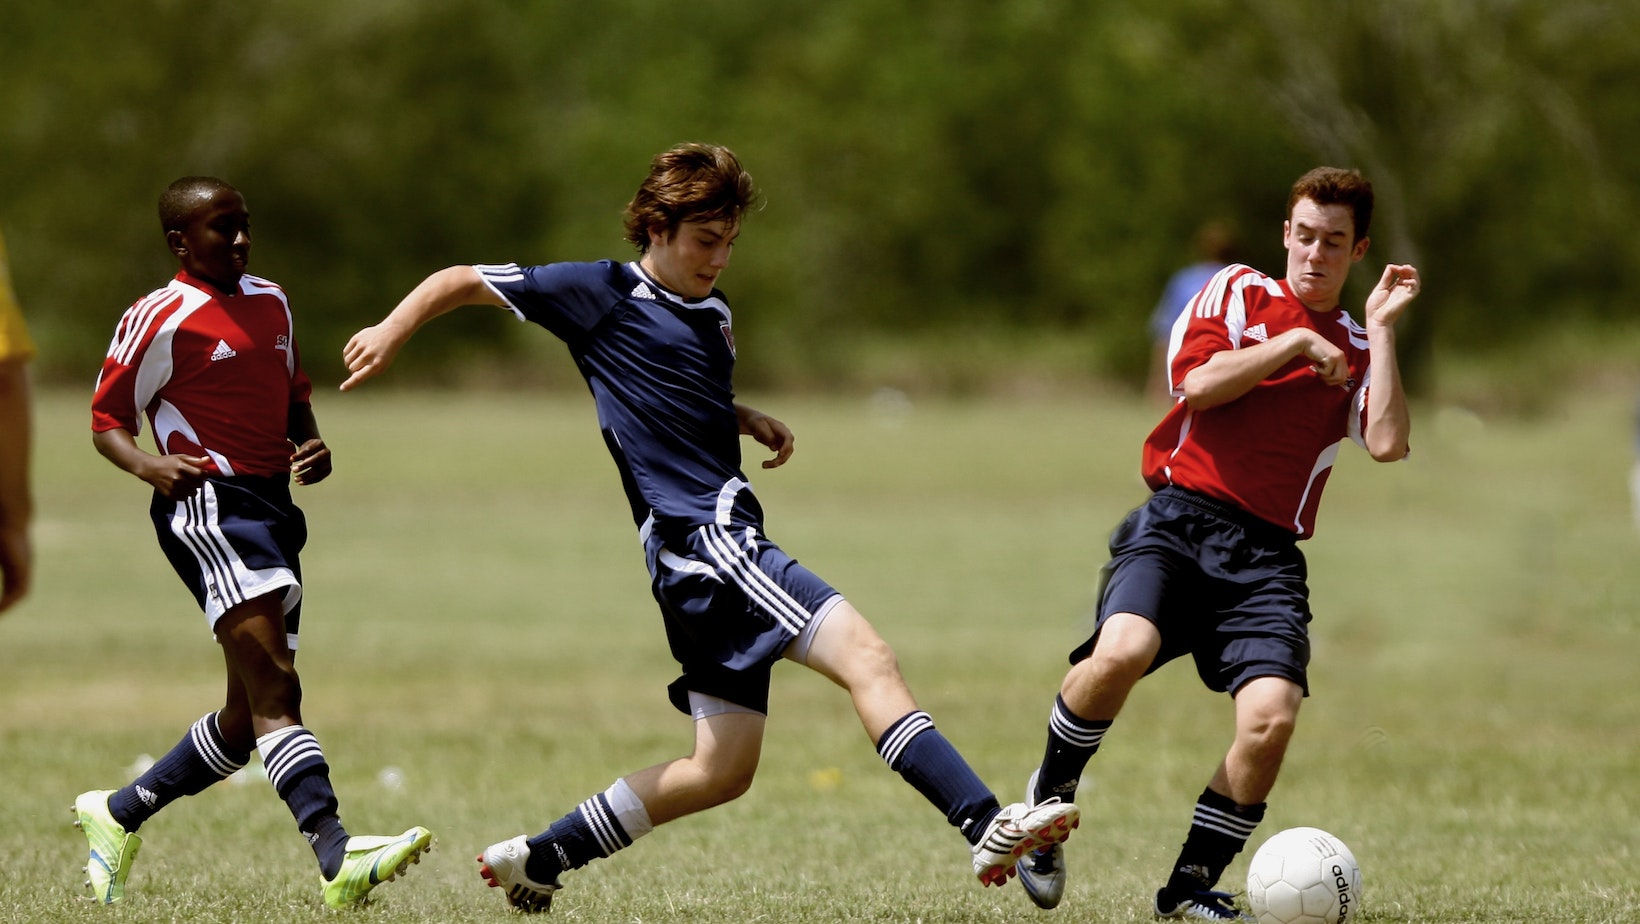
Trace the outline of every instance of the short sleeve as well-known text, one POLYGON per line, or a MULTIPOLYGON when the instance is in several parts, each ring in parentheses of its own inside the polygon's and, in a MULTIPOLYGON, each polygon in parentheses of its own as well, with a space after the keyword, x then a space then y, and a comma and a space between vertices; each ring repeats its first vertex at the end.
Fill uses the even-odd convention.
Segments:
POLYGON ((618 291, 610 285, 619 274, 619 267, 607 260, 594 263, 560 263, 522 267, 516 264, 480 264, 474 266, 488 286, 506 301, 507 307, 523 320, 539 324, 567 342, 580 340, 607 317, 620 301, 618 291))

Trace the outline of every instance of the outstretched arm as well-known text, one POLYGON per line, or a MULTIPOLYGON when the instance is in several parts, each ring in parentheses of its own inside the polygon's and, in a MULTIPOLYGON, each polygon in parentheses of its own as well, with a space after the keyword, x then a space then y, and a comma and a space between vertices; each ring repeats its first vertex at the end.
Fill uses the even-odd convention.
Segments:
POLYGON ((1387 265, 1382 277, 1366 301, 1365 316, 1369 345, 1371 376, 1368 397, 1367 420, 1363 439, 1370 454, 1378 461, 1394 461, 1405 457, 1409 451, 1410 417, 1399 369, 1394 326, 1421 289, 1418 271, 1413 265, 1387 265))
POLYGON ((793 453, 795 446, 795 438, 791 430, 782 422, 748 406, 736 403, 735 408, 741 434, 752 436, 756 441, 775 452, 775 457, 764 461, 761 467, 770 469, 783 465, 793 453))
POLYGON ((427 321, 464 305, 505 305, 504 300, 486 285, 474 267, 462 265, 446 268, 429 276, 403 299, 384 320, 353 335, 344 348, 344 361, 352 375, 339 386, 342 391, 348 391, 360 383, 385 371, 406 342, 427 321))

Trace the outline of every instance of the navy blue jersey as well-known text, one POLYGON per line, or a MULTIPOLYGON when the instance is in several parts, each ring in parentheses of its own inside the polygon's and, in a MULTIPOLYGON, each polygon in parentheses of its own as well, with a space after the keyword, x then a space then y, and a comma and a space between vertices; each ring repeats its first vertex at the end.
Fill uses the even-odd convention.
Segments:
POLYGON ((761 526, 762 513, 741 470, 740 431, 733 400, 732 373, 735 358, 729 307, 719 291, 704 299, 684 299, 663 289, 635 263, 562 263, 524 267, 513 264, 474 266, 485 281, 521 319, 541 325, 565 341, 593 396, 604 438, 619 470, 636 525, 650 526, 668 540, 704 524, 761 526))

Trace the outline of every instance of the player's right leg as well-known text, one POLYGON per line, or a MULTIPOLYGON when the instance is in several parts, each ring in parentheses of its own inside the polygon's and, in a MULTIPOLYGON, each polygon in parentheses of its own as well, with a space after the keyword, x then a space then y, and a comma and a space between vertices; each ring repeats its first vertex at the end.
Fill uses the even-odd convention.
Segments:
MULTIPOLYGON (((1074 802, 1085 766, 1096 752, 1131 690, 1153 662, 1160 649, 1161 635, 1150 621, 1129 613, 1116 613, 1101 622, 1095 637, 1088 643, 1092 651, 1069 669, 1050 713, 1044 758, 1027 783, 1026 804, 1035 805, 1051 799, 1074 802)), ((1022 858, 1016 868, 1028 896, 1039 908, 1055 908, 1062 899, 1068 877, 1061 845, 1053 845, 1022 858)))
POLYGON ((847 600, 839 600, 788 649, 787 657, 821 673, 848 691, 860 718, 883 760, 937 807, 970 843, 974 872, 984 885, 1002 885, 1014 874, 1017 861, 1026 853, 1062 842, 1079 822, 1079 810, 1070 803, 1052 799, 1031 807, 1019 802, 1003 807, 951 743, 935 727, 931 716, 919 709, 901 673, 893 650, 847 600))
POLYGON ((745 793, 750 786, 760 758, 766 715, 717 698, 691 693, 689 700, 694 721, 694 748, 690 755, 641 770, 615 782, 608 790, 587 799, 535 837, 518 836, 490 846, 478 858, 481 875, 491 887, 502 888, 512 906, 526 912, 548 911, 563 874, 625 848, 660 824, 728 802, 745 793))

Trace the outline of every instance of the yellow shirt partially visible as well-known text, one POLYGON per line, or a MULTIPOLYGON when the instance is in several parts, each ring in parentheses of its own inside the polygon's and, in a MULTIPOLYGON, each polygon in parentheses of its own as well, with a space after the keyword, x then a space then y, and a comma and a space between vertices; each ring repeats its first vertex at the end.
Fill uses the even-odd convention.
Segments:
POLYGON ((16 360, 30 360, 35 356, 36 348, 30 336, 12 285, 8 259, 3 236, 0 236, 0 362, 16 360))

